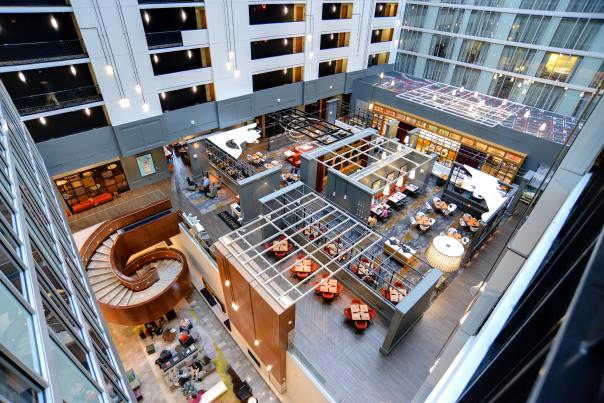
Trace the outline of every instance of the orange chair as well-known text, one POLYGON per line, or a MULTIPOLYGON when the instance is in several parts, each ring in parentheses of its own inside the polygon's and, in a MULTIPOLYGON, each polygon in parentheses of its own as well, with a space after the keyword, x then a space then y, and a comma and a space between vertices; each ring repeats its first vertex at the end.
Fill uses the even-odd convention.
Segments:
POLYGON ((368 321, 362 320, 358 320, 360 321, 355 321, 355 328, 357 332, 358 333, 363 334, 366 329, 367 329, 368 325, 368 321))
POLYGON ((381 293, 382 297, 388 300, 390 300, 390 292, 385 288, 381 288, 380 291, 380 295, 381 293))
POLYGON ((370 321, 371 321, 377 316, 377 312, 376 309, 372 308, 369 308, 368 314, 369 312, 370 321))
POLYGON ((325 303, 331 304, 333 301, 335 297, 336 296, 332 293, 323 293, 322 295, 325 303))
POLYGON ((354 298, 356 299, 352 299, 351 304, 363 304, 363 303, 360 299, 354 298))
POLYGON ((343 312, 344 312, 344 316, 347 321, 351 321, 352 320, 352 316, 351 309, 349 308, 345 308, 343 312))

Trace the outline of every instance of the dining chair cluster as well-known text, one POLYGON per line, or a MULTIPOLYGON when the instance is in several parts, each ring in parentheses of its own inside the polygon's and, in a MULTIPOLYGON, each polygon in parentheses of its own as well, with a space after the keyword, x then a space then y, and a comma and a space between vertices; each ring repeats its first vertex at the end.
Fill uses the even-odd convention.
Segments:
POLYGON ((372 322, 377 315, 377 311, 373 308, 369 307, 366 303, 359 299, 356 298, 351 300, 351 304, 350 307, 344 309, 344 316, 347 322, 351 322, 354 326, 356 333, 363 334, 364 332, 372 322))

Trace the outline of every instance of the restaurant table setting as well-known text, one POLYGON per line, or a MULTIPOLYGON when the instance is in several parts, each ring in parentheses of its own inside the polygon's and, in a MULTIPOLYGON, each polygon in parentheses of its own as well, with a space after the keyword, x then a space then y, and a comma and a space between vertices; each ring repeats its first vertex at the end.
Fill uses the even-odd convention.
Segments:
POLYGON ((404 193, 400 192, 395 192, 388 198, 388 202, 392 204, 393 206, 398 207, 402 206, 405 202, 406 196, 404 193))
POLYGON ((300 279, 308 277, 310 273, 314 272, 316 270, 316 266, 311 259, 301 259, 296 261, 295 265, 291 269, 293 274, 300 279))

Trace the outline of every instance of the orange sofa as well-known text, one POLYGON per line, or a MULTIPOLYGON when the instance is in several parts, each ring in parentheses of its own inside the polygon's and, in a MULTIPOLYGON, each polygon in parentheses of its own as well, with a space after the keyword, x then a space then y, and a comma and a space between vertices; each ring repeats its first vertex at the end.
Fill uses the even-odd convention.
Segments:
POLYGON ((110 193, 104 193, 102 194, 88 199, 72 206, 73 212, 77 214, 84 211, 88 209, 110 201, 114 198, 110 193))

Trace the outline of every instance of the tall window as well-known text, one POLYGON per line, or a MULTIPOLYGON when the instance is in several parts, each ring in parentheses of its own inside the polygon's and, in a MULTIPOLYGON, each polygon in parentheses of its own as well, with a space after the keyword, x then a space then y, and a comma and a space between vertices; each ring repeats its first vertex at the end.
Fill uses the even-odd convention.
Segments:
POLYGON ((512 101, 516 100, 522 91, 521 88, 516 85, 522 81, 518 80, 514 77, 509 76, 501 74, 493 74, 493 80, 489 89, 488 94, 499 98, 508 99, 512 101))
POLYGON ((421 5, 408 4, 405 9, 404 20, 404 25, 408 26, 417 27, 423 27, 428 7, 429 6, 421 5))
POLYGON ((573 12, 578 12, 589 13, 587 12, 596 13, 604 13, 604 2, 601 0, 570 0, 566 11, 573 12))
POLYGON ((574 72, 579 63, 582 58, 578 56, 567 55, 558 53, 547 52, 544 57, 537 73, 537 77, 556 81, 567 82, 574 72))
POLYGON ((459 32, 463 16, 465 10, 457 8, 448 8, 444 7, 439 10, 435 26, 435 30, 440 31, 455 33, 459 32))
POLYGON ((554 47, 583 50, 588 50, 593 42, 593 38, 597 35, 602 25, 602 21, 582 18, 562 18, 553 37, 550 45, 554 47))
POLYGON ((414 74, 415 65, 417 58, 416 56, 400 53, 399 53, 396 60, 395 65, 395 70, 398 71, 409 74, 414 74))
POLYGON ((559 0, 522 0, 519 8, 523 9, 538 10, 554 10, 558 7, 559 0))
POLYGON ((564 89, 562 87, 541 83, 535 83, 537 82, 531 84, 525 97, 523 103, 526 105, 553 111, 556 108, 563 97, 564 93, 564 89))
POLYGON ((544 32, 548 25, 551 19, 550 17, 535 15, 526 15, 518 14, 515 19, 508 36, 509 41, 535 44, 540 42, 544 32))
POLYGON ((536 51, 534 50, 512 46, 505 46, 500 59, 498 66, 499 69, 518 73, 525 73, 528 71, 536 51))
POLYGON ((431 42, 430 49, 430 54, 437 57, 444 58, 449 58, 452 52, 454 44, 454 41, 452 37, 443 35, 434 35, 431 42))
POLYGON ((500 12, 495 12, 480 10, 472 10, 466 31, 467 35, 477 36, 490 38, 493 37, 496 25, 500 17, 500 12))
POLYGON ((449 66, 449 63, 431 60, 427 60, 423 76, 428 79, 441 82, 445 80, 449 66))
POLYGON ((468 63, 481 65, 484 63, 489 47, 489 43, 484 42, 480 41, 470 40, 464 40, 462 44, 458 59, 460 61, 468 63))
POLYGON ((417 52, 419 49, 419 45, 421 40, 422 34, 421 32, 408 30, 404 30, 401 35, 400 44, 399 49, 413 52, 417 52))
POLYGON ((470 68, 462 66, 456 66, 454 69, 451 81, 451 85, 459 87, 463 87, 469 90, 473 90, 476 88, 480 74, 480 70, 470 68))

